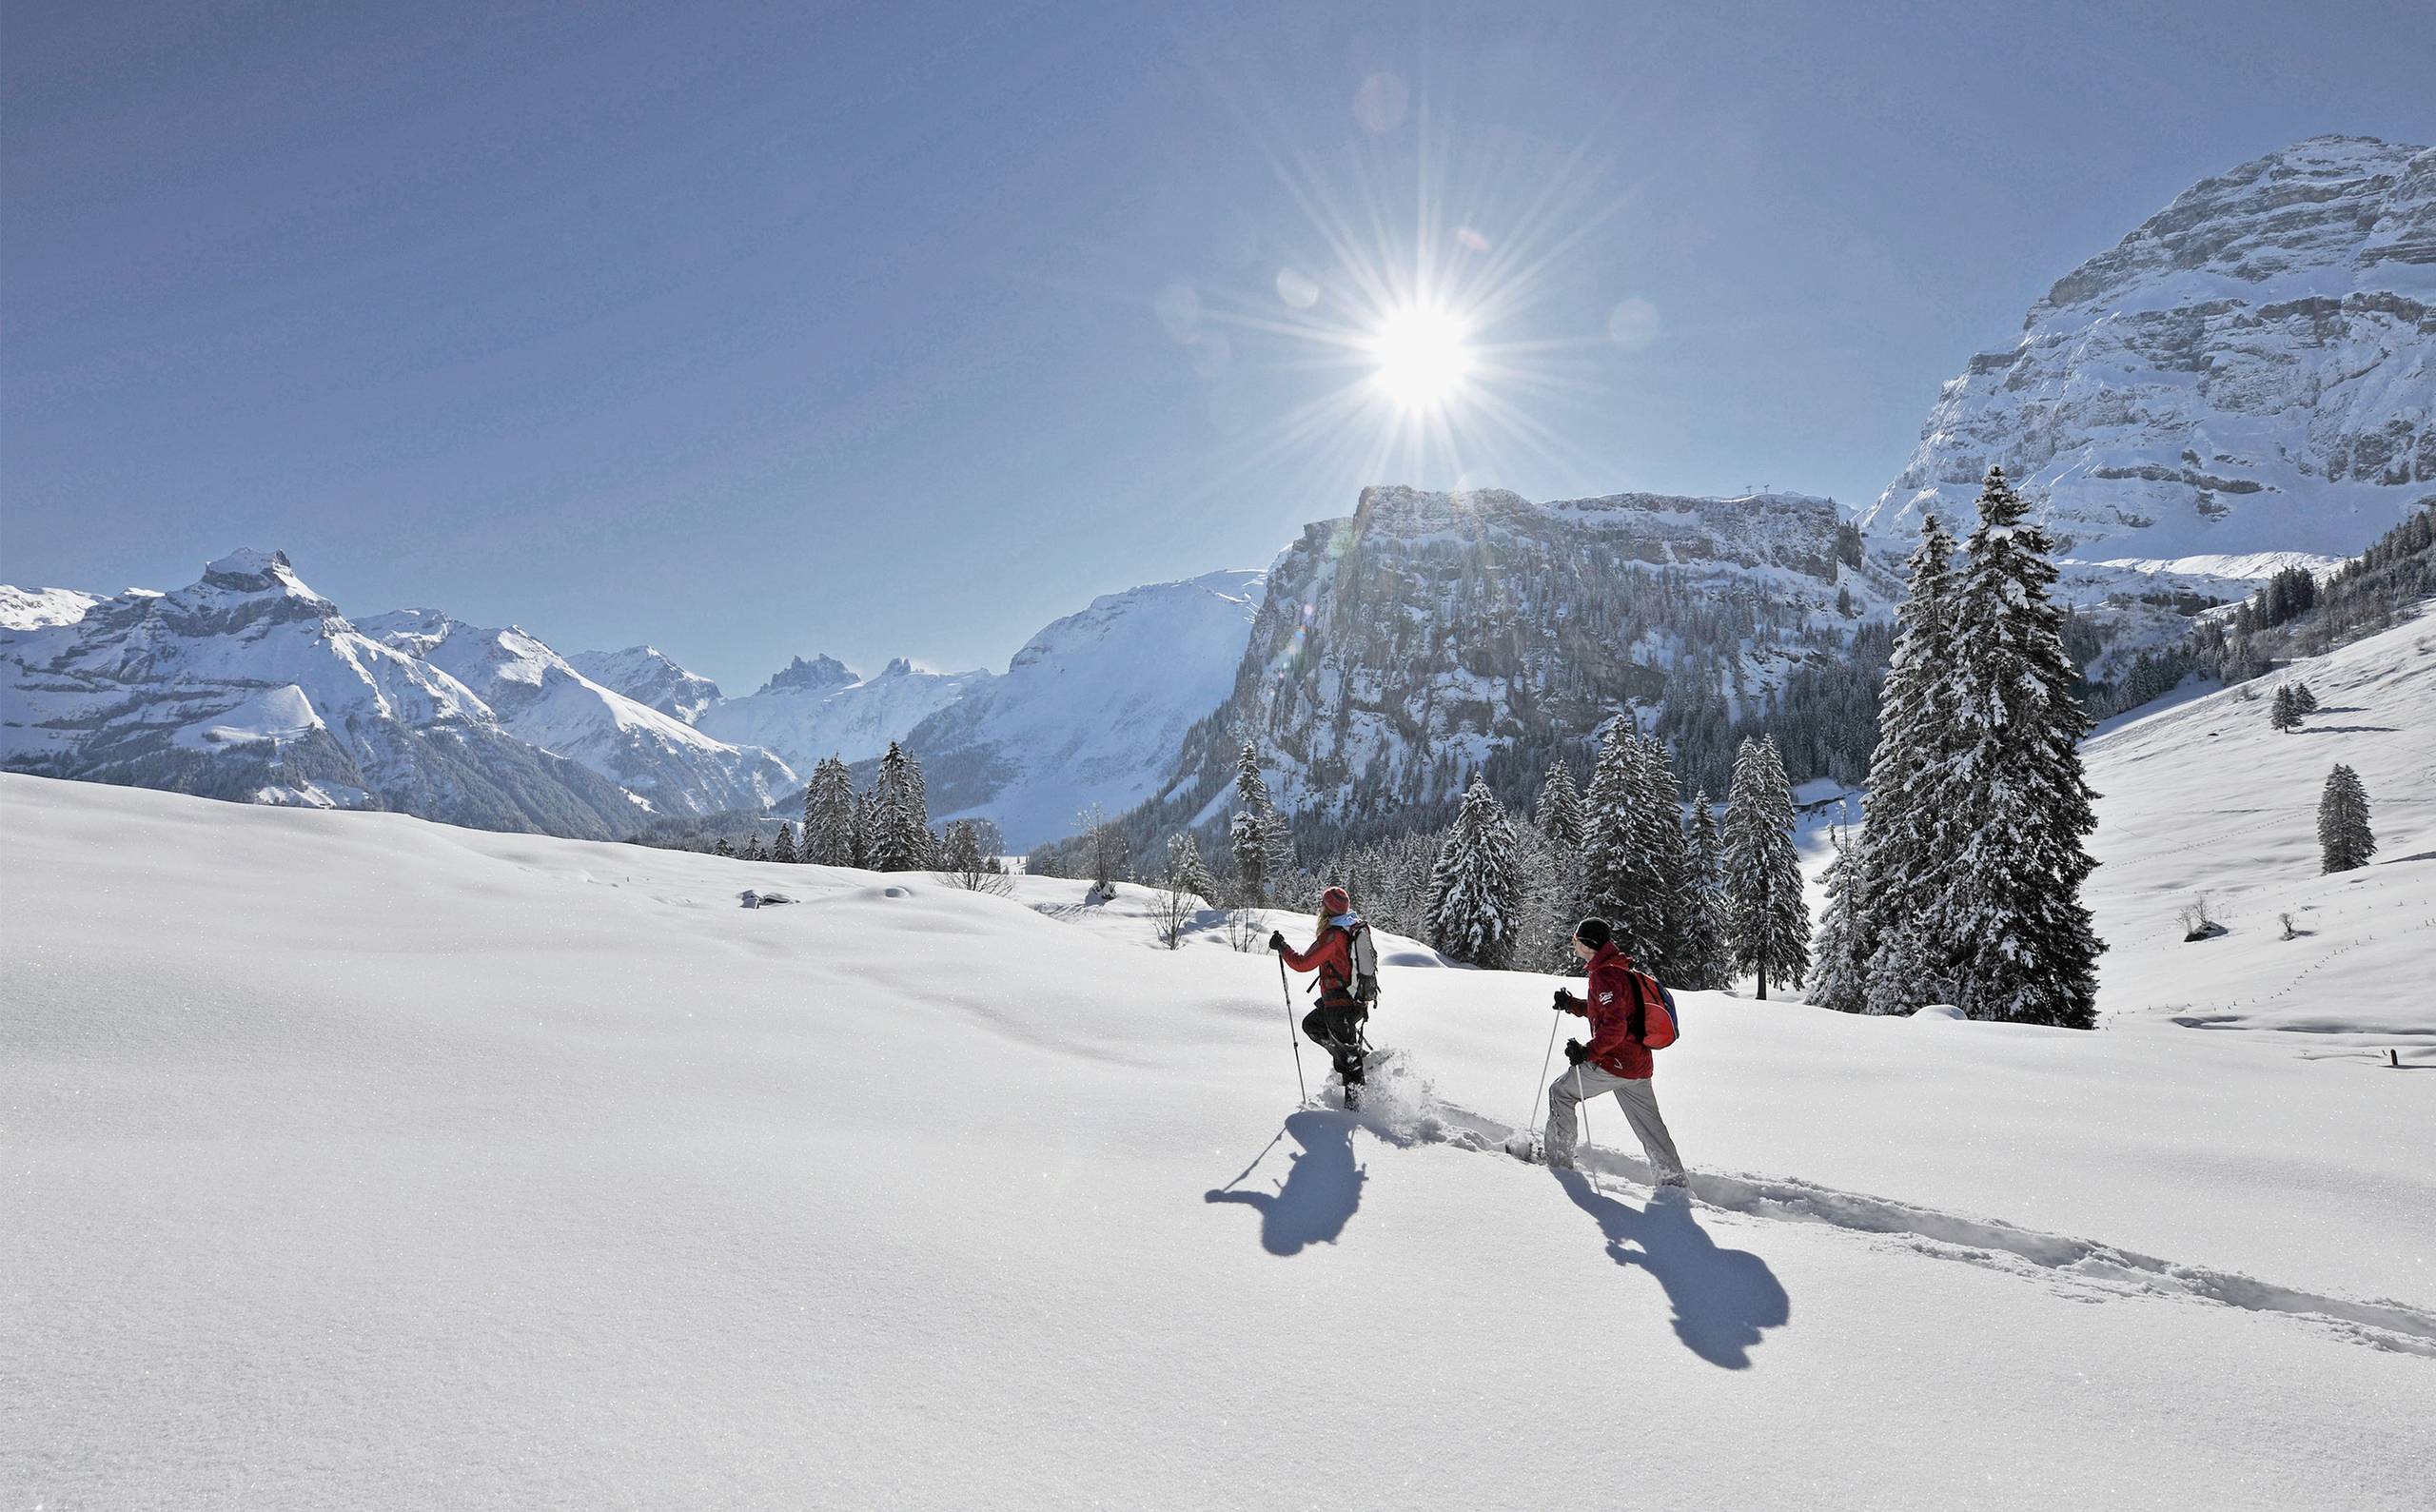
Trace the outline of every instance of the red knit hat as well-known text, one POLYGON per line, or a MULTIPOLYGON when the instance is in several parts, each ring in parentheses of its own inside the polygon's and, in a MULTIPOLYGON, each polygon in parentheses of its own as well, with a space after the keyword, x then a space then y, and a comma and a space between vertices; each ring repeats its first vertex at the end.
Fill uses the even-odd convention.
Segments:
POLYGON ((1331 886, 1325 891, 1321 902, 1323 911, 1330 914, 1340 914, 1351 912, 1351 903, 1348 893, 1341 887, 1331 886))

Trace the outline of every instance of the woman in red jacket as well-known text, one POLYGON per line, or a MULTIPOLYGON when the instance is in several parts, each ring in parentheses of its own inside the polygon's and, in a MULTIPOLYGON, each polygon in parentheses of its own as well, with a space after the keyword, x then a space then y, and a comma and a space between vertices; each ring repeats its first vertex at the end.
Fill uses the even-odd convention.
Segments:
POLYGON ((1353 910, 1345 889, 1331 886, 1323 894, 1315 937, 1308 950, 1294 952, 1281 933, 1272 932, 1268 948, 1280 954, 1286 965, 1298 972, 1318 972, 1319 1004, 1302 1022, 1305 1034, 1330 1053, 1336 1071, 1347 1089, 1360 1088, 1364 1079, 1362 1039, 1368 1008, 1353 993, 1355 941, 1367 925, 1353 910))

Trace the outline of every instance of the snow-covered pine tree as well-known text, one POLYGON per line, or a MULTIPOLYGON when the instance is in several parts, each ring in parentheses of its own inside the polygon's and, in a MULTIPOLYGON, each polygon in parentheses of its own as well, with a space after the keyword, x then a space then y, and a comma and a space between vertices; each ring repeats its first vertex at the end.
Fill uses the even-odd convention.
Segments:
POLYGON ((1664 927, 1664 879, 1647 844, 1649 832, 1642 819, 1650 784, 1644 771, 1646 752, 1630 711, 1618 713, 1601 746, 1584 806, 1582 861, 1583 895, 1581 912, 1608 919, 1624 950, 1640 958, 1649 955, 1664 927))
POLYGON ((881 784, 875 775, 874 781, 855 795, 854 813, 854 866, 868 869, 878 869, 878 853, 883 825, 884 795, 881 784))
POLYGON ((729 838, 723 835, 716 839, 712 848, 713 854, 725 857, 735 857, 736 850, 729 838))
POLYGON ((794 827, 786 821, 782 821, 774 841, 770 857, 772 861, 783 864, 796 864, 798 859, 797 850, 794 827))
POLYGON ((2294 706, 2297 713, 2305 717, 2318 711, 2319 700, 2306 681, 2296 679, 2292 685, 2294 706))
POLYGON ((1728 937, 1736 966, 1757 975, 1758 996, 1764 1001, 1771 979, 1783 986, 1799 988, 1808 965, 1809 920, 1798 855, 1792 838, 1794 816, 1790 785, 1772 737, 1764 735, 1742 742, 1734 766, 1724 833, 1723 876, 1728 937))
POLYGON ((1483 776, 1477 775, 1465 792, 1454 824, 1439 853, 1432 886, 1430 916, 1433 945, 1451 958, 1491 969, 1501 969, 1511 963, 1518 937, 1517 909, 1522 879, 1516 838, 1508 815, 1483 776))
POLYGON ((1167 844, 1166 882, 1169 888, 1197 896, 1206 904, 1214 905, 1218 895, 1218 887, 1200 853, 1196 842, 1190 832, 1179 832, 1170 835, 1167 844))
POLYGON ((1725 936, 1725 922, 1719 882, 1720 841, 1708 794, 1701 790, 1693 797, 1687 836, 1682 896, 1686 907, 1681 946, 1682 963, 1669 968, 1667 982, 1692 990, 1723 990, 1731 985, 1732 966, 1725 936))
POLYGON ((1661 976, 1673 971, 1682 953, 1691 905, 1685 895, 1689 859, 1682 827, 1681 794, 1665 742, 1652 735, 1643 743, 1640 767, 1640 787, 1636 809, 1636 845, 1648 859, 1655 885, 1649 906, 1641 911, 1646 916, 1640 966, 1661 976))
POLYGON ((1272 884, 1284 868, 1284 826, 1260 770, 1258 755, 1253 743, 1247 739, 1240 751, 1235 786, 1235 805, 1228 831, 1229 849, 1236 867, 1240 905, 1247 907, 1265 906, 1269 900, 1272 884))
POLYGON ((2365 867, 2376 848, 2370 825, 2368 797, 2355 771, 2347 764, 2334 765, 2325 785, 2318 810, 2318 833, 2322 847, 2324 873, 2329 874, 2365 867))
POLYGON ((743 859, 754 862, 764 862, 769 858, 763 847, 759 832, 756 830, 750 834, 743 854, 743 859))
POLYGON ((1824 874, 1827 900, 1815 947, 1815 963, 1808 1001, 1836 1011, 1856 1013, 1865 1011, 1868 1000, 1865 963, 1859 956, 1856 917, 1859 913, 1857 853, 1838 829, 1834 839, 1835 855, 1824 874))
POLYGON ((1954 747, 1956 728, 1947 676, 1952 658, 1953 538, 1933 514, 1922 520, 1919 541, 1907 562, 1908 595, 1897 614, 1895 652, 1881 693, 1878 736, 1870 765, 1864 821, 1854 868, 1858 884, 1852 952, 1864 965, 1866 1011, 1903 1014, 1946 993, 1946 983, 1917 930, 1924 894, 1950 853, 1948 815, 1936 806, 1935 780, 1954 747))
POLYGON ((2270 727, 2280 732, 2288 732, 2301 727, 2302 716, 2292 686, 2279 683, 2272 697, 2270 709, 2270 727))
POLYGON ((818 762, 806 790, 800 856, 805 862, 840 867, 856 865, 856 796, 850 773, 842 761, 835 755, 818 762))
POLYGON ((950 821, 942 833, 937 870, 953 874, 970 874, 983 872, 985 860, 977 844, 973 827, 968 820, 950 821))
POLYGON ((1955 596, 1952 683, 1958 749, 1940 776, 1934 800, 1962 830, 1961 844, 1935 871, 1935 890, 1921 916, 1935 959, 1954 963, 1956 1002, 1970 1017, 2087 1029, 2094 1026, 2095 959, 2103 948, 2079 892, 2094 865, 2084 843, 2097 824, 2078 746, 2092 722, 2074 694, 2075 671, 2062 637, 2063 613, 2054 600, 2053 542, 1997 468, 1990 469, 1978 501, 1979 518, 1955 596))
POLYGON ((1563 852, 1579 851, 1582 844, 1584 822, 1582 804, 1567 764, 1561 759, 1551 763, 1538 797, 1535 822, 1541 834, 1557 849, 1563 852))
POLYGON ((917 762, 894 740, 882 758, 874 789, 876 797, 871 811, 874 834, 869 838, 869 865, 874 870, 889 872, 926 869, 931 863, 933 845, 917 762))

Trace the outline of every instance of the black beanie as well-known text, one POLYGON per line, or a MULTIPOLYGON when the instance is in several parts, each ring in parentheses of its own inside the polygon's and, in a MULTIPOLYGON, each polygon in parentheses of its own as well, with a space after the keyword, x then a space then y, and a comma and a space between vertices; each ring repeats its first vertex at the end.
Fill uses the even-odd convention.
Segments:
POLYGON ((1582 920, 1575 932, 1575 937, 1595 950, 1603 948, 1612 942, 1613 936, 1611 927, 1605 920, 1596 917, 1590 917, 1582 920))

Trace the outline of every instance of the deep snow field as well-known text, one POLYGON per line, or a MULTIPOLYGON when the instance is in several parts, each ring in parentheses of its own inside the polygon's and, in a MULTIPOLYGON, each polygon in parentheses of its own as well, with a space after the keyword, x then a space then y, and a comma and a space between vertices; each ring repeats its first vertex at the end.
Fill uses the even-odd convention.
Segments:
POLYGON ((1026 878, 1013 899, 971 895, 935 881, 459 830, 394 815, 286 811, 1 775, 0 1507, 1156 1507, 2425 1506, 2436 1430, 2436 1077, 2293 1054, 2288 1035, 2201 1032, 2140 1012, 2095 1033, 1838 1014, 1697 993, 1658 1086, 1695 1180, 1690 1203, 1653 1201, 1611 1102, 1590 1109, 1596 1184, 1567 1184, 1498 1149, 1529 1118, 1549 1031, 1546 978, 1456 970, 1399 943, 1372 1038, 1402 1052, 1363 1115, 1297 1109, 1276 965, 1206 934, 1174 954, 1155 949, 1141 891, 1087 911, 1078 883, 1026 878), (796 906, 742 909, 746 886, 784 888, 796 906))

